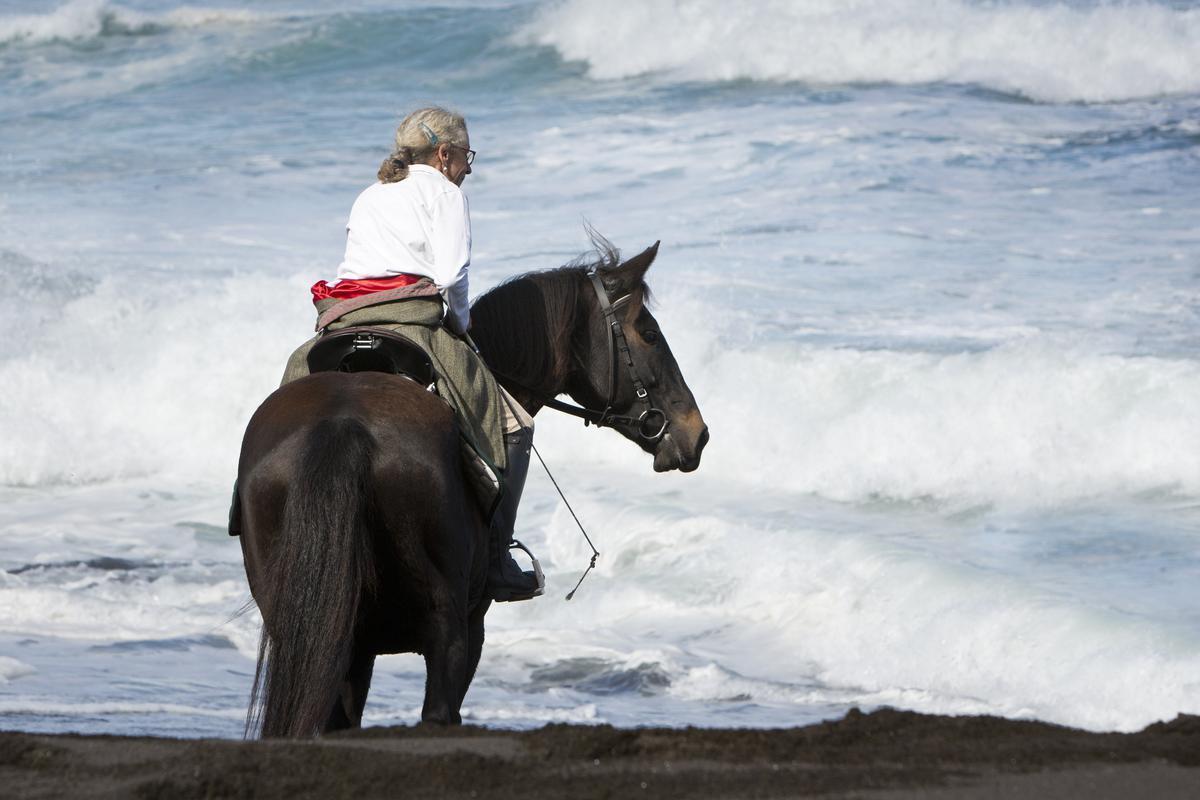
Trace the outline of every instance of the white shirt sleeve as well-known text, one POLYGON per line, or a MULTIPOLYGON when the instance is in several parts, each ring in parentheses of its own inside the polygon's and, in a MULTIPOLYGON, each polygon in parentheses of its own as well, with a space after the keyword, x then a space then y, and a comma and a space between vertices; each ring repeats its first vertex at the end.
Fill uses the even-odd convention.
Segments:
POLYGON ((432 239, 434 270, 433 280, 441 290, 449 310, 447 324, 458 333, 466 332, 470 317, 467 272, 471 257, 471 228, 468 203, 465 194, 458 190, 442 192, 434 199, 432 209, 432 239))

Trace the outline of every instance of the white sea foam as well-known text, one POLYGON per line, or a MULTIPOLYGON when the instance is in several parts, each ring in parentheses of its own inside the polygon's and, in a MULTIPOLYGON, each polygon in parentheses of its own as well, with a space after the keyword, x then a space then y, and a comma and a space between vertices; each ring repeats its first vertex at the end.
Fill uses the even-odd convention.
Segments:
MULTIPOLYGON (((728 347, 705 323, 716 311, 703 303, 662 298, 663 320, 714 436, 705 456, 705 472, 749 485, 846 501, 924 499, 1042 505, 1100 496, 1127 496, 1149 491, 1200 495, 1200 424, 1191 405, 1200 392, 1200 363, 1189 360, 1097 354, 1036 335, 983 352, 945 354, 817 347, 784 342, 744 350, 728 347)), ((0 447, 0 483, 29 486, 94 482, 150 475, 179 475, 221 483, 233 479, 240 436, 253 409, 273 388, 287 354, 303 337, 308 323, 303 306, 268 299, 303 292, 303 280, 245 277, 201 288, 177 285, 145 297, 127 294, 119 280, 102 281, 93 293, 68 302, 64 312, 74 325, 94 331, 87 339, 43 338, 32 351, 0 361, 0 379, 7 388, 0 423, 8 433, 0 447)), ((615 437, 597 437, 573 427, 547 444, 589 448, 600 458, 632 463, 641 455, 615 437)))
POLYGON ((463 719, 481 722, 502 723, 521 722, 584 724, 598 722, 596 705, 590 703, 568 708, 552 708, 507 702, 499 706, 466 705, 462 710, 463 719))
MULTIPOLYGON (((938 353, 822 347, 787 342, 763 343, 751 349, 726 346, 709 322, 721 313, 703 303, 664 298, 659 316, 713 435, 704 455, 703 472, 753 491, 781 491, 845 501, 949 501, 954 504, 1001 503, 1037 508, 1098 498, 1114 499, 1150 492, 1200 496, 1200 421, 1191 408, 1200 391, 1200 361, 1105 354, 1088 349, 1085 338, 1066 339, 1027 333, 1008 343, 984 351, 938 353)), ((543 447, 561 461, 586 448, 592 457, 631 470, 643 468, 642 455, 617 438, 599 436, 543 414, 554 430, 543 447)))
POLYGON ((962 0, 903 0, 881 4, 867 0, 754 0, 732 7, 720 0, 652 0, 615 6, 603 0, 568 0, 545 9, 519 36, 519 41, 554 47, 565 59, 583 61, 594 79, 611 79, 654 73, 685 81, 738 80, 800 81, 819 85, 855 83, 972 83, 1045 101, 1112 101, 1200 90, 1200 12, 1144 2, 1104 4, 1087 7, 1062 3, 973 3, 962 0))
POLYGON ((48 13, 0 16, 0 44, 12 42, 39 43, 53 41, 82 41, 108 35, 147 35, 174 28, 196 27, 214 24, 251 22, 263 18, 259 13, 245 10, 195 7, 183 7, 159 14, 138 11, 104 0, 71 0, 48 13))
POLYGON ((171 575, 140 580, 112 576, 112 572, 82 571, 76 579, 56 584, 34 574, 12 575, 0 573, 0 603, 6 611, 0 630, 4 634, 58 637, 64 639, 107 642, 153 641, 217 634, 225 637, 246 656, 255 655, 259 618, 256 610, 231 620, 233 614, 249 596, 244 583, 230 579, 208 582, 181 579, 171 575))
POLYGON ((245 709, 218 709, 168 703, 122 702, 81 702, 63 703, 30 698, 21 698, 12 700, 0 700, 0 715, 27 715, 68 717, 124 715, 152 715, 161 714, 206 717, 236 720, 245 719, 245 709))
MULTIPOLYGON (((1200 641, 1188 626, 1159 623, 1109 605, 1110 597, 1094 602, 1039 586, 1027 576, 963 563, 869 531, 815 529, 782 512, 752 515, 753 504, 723 507, 721 516, 695 517, 637 497, 633 483, 620 486, 626 509, 596 528, 605 555, 580 597, 571 603, 541 602, 491 615, 488 659, 523 663, 596 656, 619 666, 655 665, 671 678, 669 693, 680 699, 710 702, 748 701, 799 706, 892 705, 937 713, 988 713, 1044 719, 1094 729, 1136 730, 1153 721, 1200 710, 1200 641)), ((554 566, 547 596, 554 599, 570 588, 576 575, 561 566, 586 563, 587 549, 562 508, 550 523, 543 553, 554 566)), ((602 520, 608 502, 588 500, 576 505, 583 519, 602 520)))
MULTIPOLYGON (((502 700, 497 704, 473 702, 468 695, 467 704, 460 710, 463 718, 467 722, 488 723, 502 726, 511 725, 525 726, 555 723, 578 724, 598 723, 602 721, 598 717, 596 704, 589 703, 568 707, 541 706, 502 700)), ((420 705, 404 707, 388 707, 373 703, 368 705, 363 715, 364 722, 368 724, 381 725, 418 722, 422 716, 420 705)))
POLYGON ((289 281, 244 278, 218 286, 191 285, 185 294, 129 294, 119 279, 104 281, 91 294, 66 302, 62 312, 75 326, 92 332, 86 339, 45 343, 32 353, 0 361, 0 377, 11 389, 0 410, 4 430, 12 432, 0 446, 0 484, 23 485, 91 482, 180 470, 218 480, 233 480, 241 433, 255 406, 274 388, 289 350, 303 339, 309 320, 287 319, 289 310, 303 305, 268 303, 273 312, 284 315, 278 324, 264 324, 256 297, 303 295, 304 287, 289 281))
POLYGON ((5 656, 0 656, 0 684, 7 683, 11 680, 35 673, 36 669, 32 666, 17 659, 5 656))
POLYGON ((721 472, 759 482, 766 473, 776 486, 842 500, 946 498, 1043 504, 1164 489, 1200 495, 1200 422, 1187 408, 1200 389, 1200 362, 1076 353, 1037 341, 1004 346, 988 352, 949 355, 781 346, 775 351, 720 353, 700 380, 709 415, 722 426, 707 455, 721 472), (741 388, 758 396, 754 413, 746 413, 736 393, 714 390, 713 375, 742 375, 741 388))

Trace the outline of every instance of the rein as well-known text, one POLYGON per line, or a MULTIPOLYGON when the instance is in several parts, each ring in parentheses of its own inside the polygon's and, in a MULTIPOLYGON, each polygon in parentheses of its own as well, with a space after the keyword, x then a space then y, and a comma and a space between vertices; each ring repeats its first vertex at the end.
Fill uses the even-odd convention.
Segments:
MULTIPOLYGON (((583 419, 585 424, 600 427, 630 426, 636 428, 639 437, 649 442, 655 442, 664 437, 668 424, 665 412, 654 406, 637 369, 620 321, 617 317, 617 307, 630 298, 629 294, 611 302, 599 274, 593 270, 587 274, 595 291, 609 331, 608 344, 609 389, 605 409, 599 410, 573 405, 553 398, 542 402, 545 407, 583 419), (616 361, 618 356, 622 358, 634 388, 636 397, 645 407, 638 417, 613 413, 612 407, 618 390, 616 361)), ((533 394, 533 390, 500 371, 492 370, 496 375, 533 394)))

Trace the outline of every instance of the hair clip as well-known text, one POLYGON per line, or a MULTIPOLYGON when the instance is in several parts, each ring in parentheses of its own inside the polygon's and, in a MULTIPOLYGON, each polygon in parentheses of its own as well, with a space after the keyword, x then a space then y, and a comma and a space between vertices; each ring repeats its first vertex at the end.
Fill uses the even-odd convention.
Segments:
POLYGON ((438 137, 430 127, 425 122, 419 122, 418 126, 428 139, 430 145, 434 145, 438 143, 438 137))

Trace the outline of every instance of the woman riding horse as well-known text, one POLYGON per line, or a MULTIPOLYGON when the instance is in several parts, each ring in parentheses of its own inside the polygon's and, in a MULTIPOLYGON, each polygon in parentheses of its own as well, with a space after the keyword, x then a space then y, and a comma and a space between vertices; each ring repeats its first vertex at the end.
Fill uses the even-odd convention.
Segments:
MULTIPOLYGON (((427 665, 422 721, 456 725, 483 648, 491 531, 482 505, 474 501, 462 449, 462 427, 444 398, 427 391, 427 383, 382 371, 320 371, 280 387, 262 402, 247 425, 239 459, 241 542, 248 582, 264 622, 246 731, 264 736, 303 736, 360 725, 377 654, 419 652, 427 665)), ((597 236, 597 259, 515 277, 480 297, 472 307, 473 329, 482 351, 529 415, 546 406, 616 431, 652 455, 655 472, 697 469, 709 430, 650 309, 645 274, 657 254, 657 243, 627 261, 597 236), (566 394, 578 407, 555 400, 566 394)), ((318 368, 323 347, 361 335, 349 329, 329 336, 312 352, 318 368)), ((420 298, 381 306, 407 308, 436 301, 420 298)))
POLYGON ((696 469, 709 436, 706 424, 647 303, 646 271, 657 255, 658 243, 624 262, 608 242, 595 235, 598 259, 516 277, 480 297, 473 310, 479 347, 517 399, 512 402, 471 346, 460 337, 471 324, 465 280, 470 258, 469 214, 460 186, 474 159, 462 118, 440 109, 423 109, 404 119, 377 183, 363 192, 351 212, 346 253, 335 284, 314 285, 318 335, 293 353, 281 386, 254 411, 243 439, 229 531, 240 534, 248 582, 264 622, 246 730, 266 736, 303 736, 360 725, 377 654, 419 652, 427 664, 422 721, 455 725, 482 652, 485 615, 492 601, 525 599, 543 593, 540 570, 523 573, 508 552, 531 446, 532 414, 547 406, 615 430, 652 455, 655 471, 696 469), (406 355, 420 359, 410 370, 360 371, 358 367, 406 355), (339 348, 348 343, 349 359, 367 359, 343 371, 329 371, 328 353, 343 367, 339 348), (581 405, 575 408, 555 399, 563 394, 581 405))
MULTIPOLYGON (((455 409, 471 448, 485 461, 502 470, 503 488, 492 516, 491 553, 486 592, 495 601, 528 600, 543 593, 541 575, 520 569, 510 554, 517 510, 528 468, 534 421, 499 385, 464 337, 471 325, 468 298, 468 269, 471 258, 471 229, 468 204, 460 185, 471 172, 474 155, 463 116, 432 106, 411 112, 397 127, 394 149, 379 168, 378 181, 359 194, 349 215, 345 253, 332 286, 321 280, 312 288, 322 331, 362 325, 386 327, 416 342, 430 355, 439 376, 437 391, 455 409), (370 301, 399 295, 405 298, 373 305, 370 301)), ((284 384, 309 374, 306 357, 316 339, 299 348, 289 361, 284 384)))

